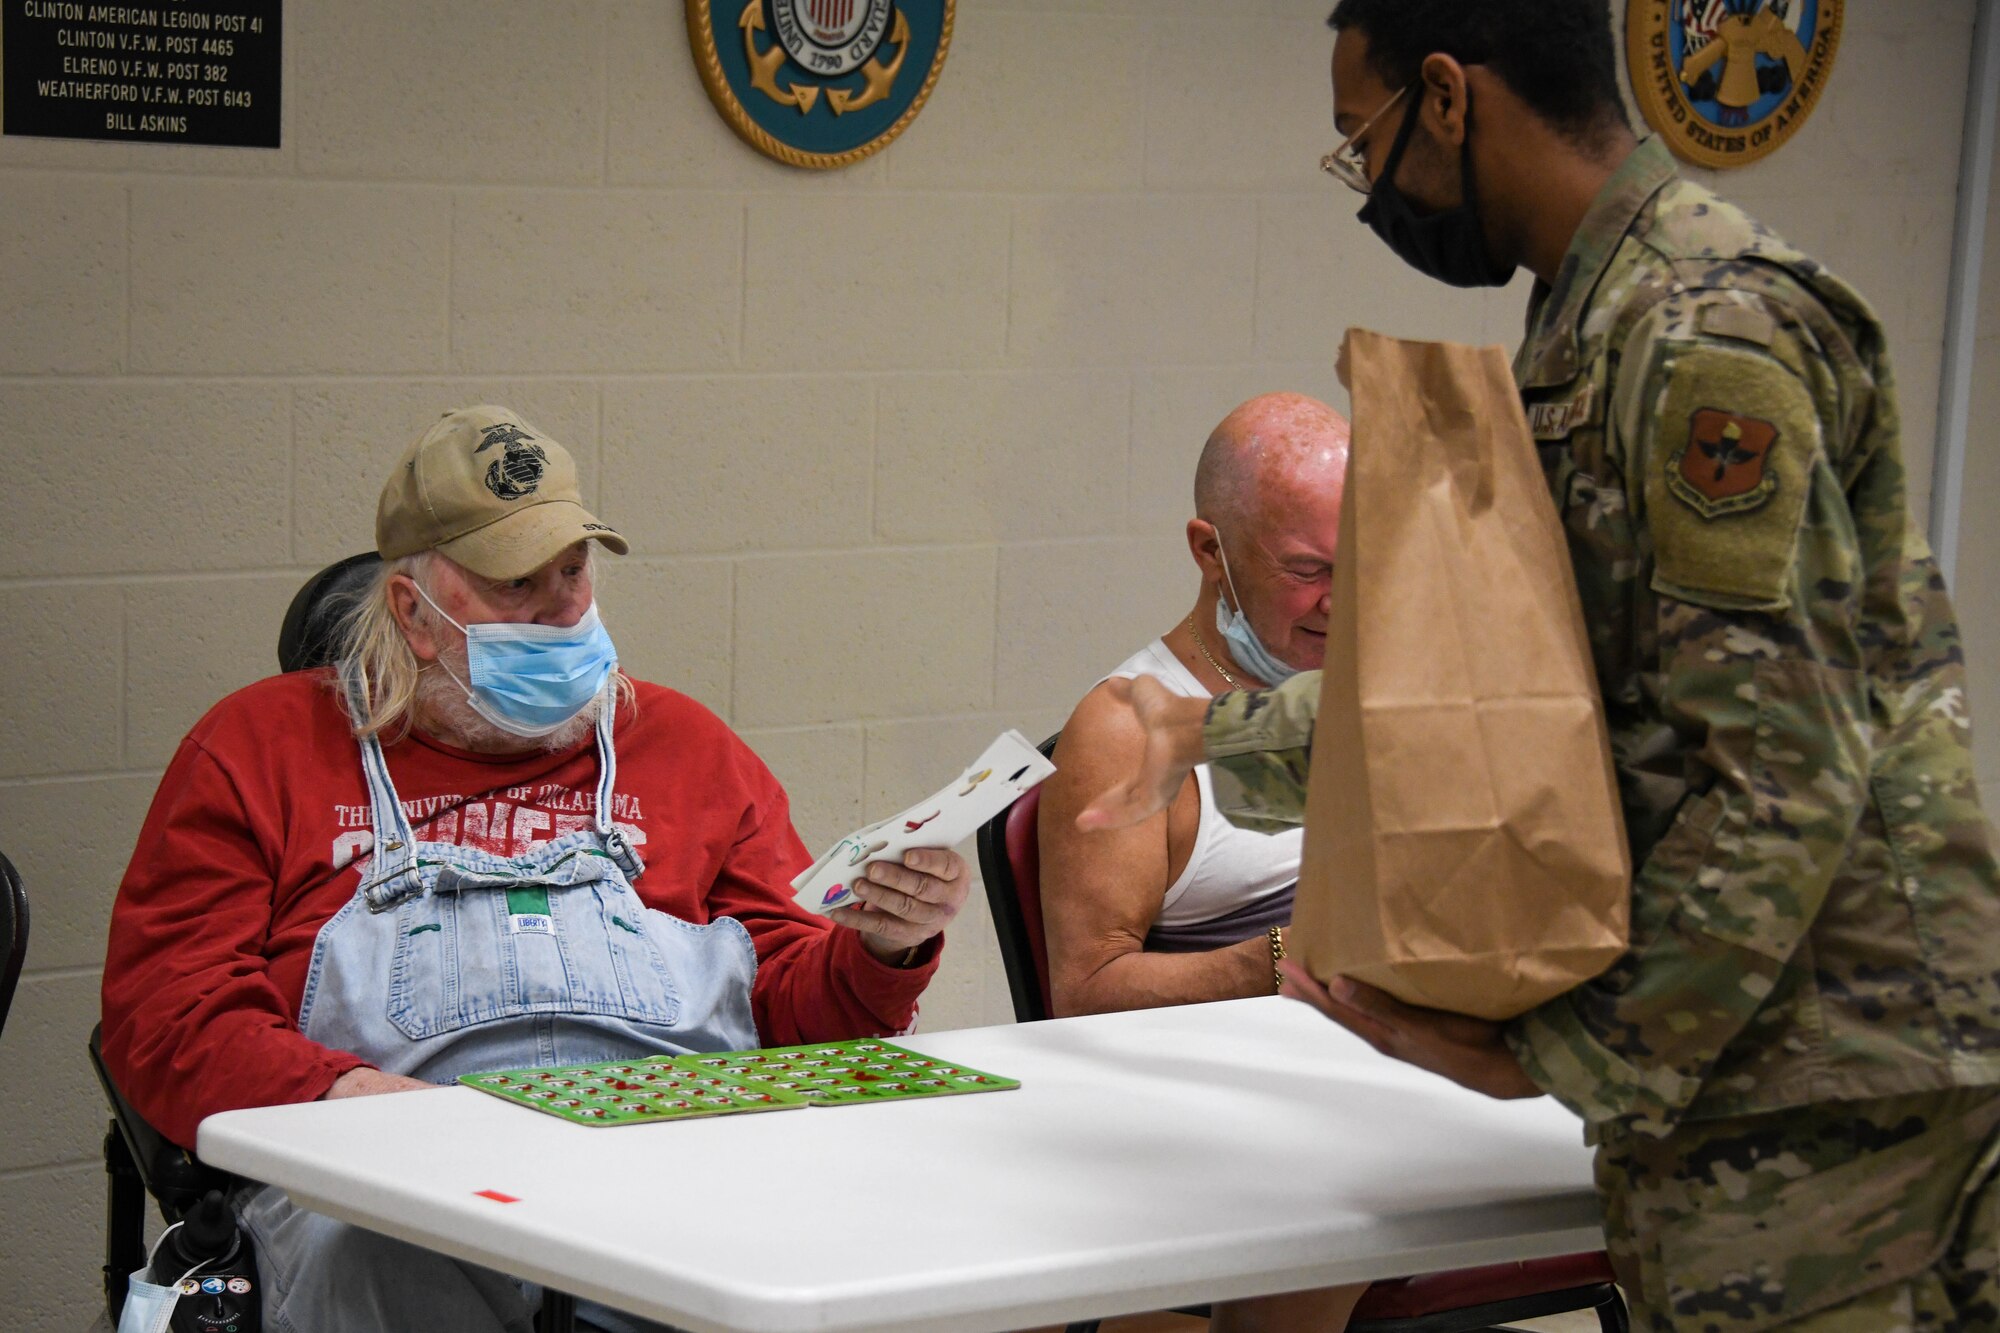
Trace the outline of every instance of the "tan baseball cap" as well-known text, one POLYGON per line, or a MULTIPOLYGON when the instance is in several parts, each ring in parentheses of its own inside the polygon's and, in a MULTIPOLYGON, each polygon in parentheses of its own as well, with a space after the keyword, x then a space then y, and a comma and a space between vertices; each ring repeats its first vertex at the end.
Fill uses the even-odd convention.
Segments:
POLYGON ((505 580, 526 576, 579 540, 594 539, 621 556, 629 550, 624 537, 590 513, 581 503, 574 460, 568 451, 505 406, 477 405, 449 412, 406 449, 381 494, 376 521, 377 551, 386 561, 433 549, 486 579, 505 580))

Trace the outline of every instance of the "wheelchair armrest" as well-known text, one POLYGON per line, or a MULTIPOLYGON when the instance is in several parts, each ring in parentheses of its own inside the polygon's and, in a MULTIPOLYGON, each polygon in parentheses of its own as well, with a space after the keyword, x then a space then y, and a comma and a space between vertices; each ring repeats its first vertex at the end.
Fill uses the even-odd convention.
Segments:
POLYGON ((169 1221, 176 1219, 210 1190, 230 1191, 238 1178, 202 1163, 193 1153, 166 1139, 131 1106, 107 1070, 101 1054, 101 1025, 96 1025, 89 1036, 88 1053, 110 1107, 114 1122, 147 1192, 158 1200, 169 1221))

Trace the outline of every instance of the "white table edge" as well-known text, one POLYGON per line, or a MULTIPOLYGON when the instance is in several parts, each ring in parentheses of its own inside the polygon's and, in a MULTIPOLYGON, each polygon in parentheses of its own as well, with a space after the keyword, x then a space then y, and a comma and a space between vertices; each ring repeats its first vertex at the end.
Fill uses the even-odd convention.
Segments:
MULTIPOLYGON (((821 1281, 778 1286, 686 1267, 679 1273, 659 1256, 506 1224, 487 1237, 452 1230, 452 1218, 388 1216, 323 1166, 302 1166, 250 1127, 264 1111, 224 1112, 203 1122, 197 1141, 204 1160, 252 1180, 279 1180, 300 1206, 419 1245, 701 1333, 826 1333, 830 1330, 913 1329, 988 1330, 1009 1329, 1364 1280, 1399 1273, 1437 1271, 1602 1249, 1598 1201, 1585 1176, 1574 1185, 1496 1205, 1506 1211, 1504 1230, 1464 1237, 1440 1236, 1430 1220, 1449 1207, 1389 1219, 1367 1255, 1325 1256, 1324 1230, 1280 1220, 1238 1235, 1233 1264, 1224 1264, 1189 1236, 1121 1247, 1109 1274, 1104 1254, 1018 1273, 989 1263, 939 1287, 948 1267, 873 1278, 867 1290, 821 1281), (1247 1271, 1239 1265, 1245 1244, 1270 1262, 1247 1271)), ((1291 1009, 1273 998, 1191 1008, 1223 1011, 1258 1005, 1262 1021, 1291 1009)), ((904 1037, 908 1046, 957 1045, 983 1030, 904 1037)), ((483 1095, 465 1087, 423 1096, 479 1098, 483 1095)))

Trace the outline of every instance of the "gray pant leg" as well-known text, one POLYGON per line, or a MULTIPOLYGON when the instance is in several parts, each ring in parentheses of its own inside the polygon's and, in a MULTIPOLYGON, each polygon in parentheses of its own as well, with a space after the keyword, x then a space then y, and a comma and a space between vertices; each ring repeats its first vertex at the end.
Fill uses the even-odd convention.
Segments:
POLYGON ((255 1243, 265 1328, 272 1333, 422 1333, 449 1329, 456 1333, 532 1333, 533 1310, 519 1283, 508 1276, 294 1206, 282 1189, 256 1185, 234 1198, 235 1212, 255 1243))

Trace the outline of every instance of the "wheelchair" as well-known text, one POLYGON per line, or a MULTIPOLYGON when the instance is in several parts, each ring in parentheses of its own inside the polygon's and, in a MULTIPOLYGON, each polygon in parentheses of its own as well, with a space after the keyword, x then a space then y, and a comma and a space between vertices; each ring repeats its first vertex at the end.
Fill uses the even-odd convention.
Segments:
MULTIPOLYGON (((193 1153, 167 1140, 131 1106, 102 1061, 100 1028, 93 1028, 88 1044, 89 1059, 104 1090, 111 1113, 103 1148, 107 1176, 106 1243, 103 1276, 106 1310, 112 1326, 116 1326, 125 1301, 129 1274, 146 1265, 145 1199, 152 1196, 167 1224, 178 1222, 212 1190, 227 1196, 242 1180, 202 1163, 193 1153)), ((381 562, 371 550, 342 559, 311 577, 295 596, 282 622, 277 651, 279 669, 288 672, 326 666, 332 661, 335 634, 342 614, 369 586, 381 562)), ((574 1299, 563 1292, 546 1291, 536 1322, 537 1333, 570 1333, 574 1325, 574 1299)))

